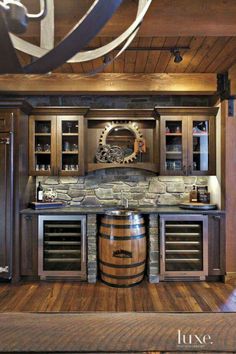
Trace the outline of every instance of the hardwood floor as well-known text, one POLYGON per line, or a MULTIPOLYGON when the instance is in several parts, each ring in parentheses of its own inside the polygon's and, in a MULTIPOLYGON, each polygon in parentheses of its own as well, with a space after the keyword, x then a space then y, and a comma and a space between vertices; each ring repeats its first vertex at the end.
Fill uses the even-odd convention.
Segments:
POLYGON ((109 287, 99 282, 94 285, 86 283, 72 282, 22 282, 18 284, 12 284, 0 283, 0 312, 13 312, 17 311, 30 312, 51 312, 94 311, 128 312, 126 311, 147 312, 159 311, 168 312, 236 312, 236 281, 226 284, 218 282, 162 282, 158 284, 151 284, 146 281, 135 287, 126 289, 109 287))

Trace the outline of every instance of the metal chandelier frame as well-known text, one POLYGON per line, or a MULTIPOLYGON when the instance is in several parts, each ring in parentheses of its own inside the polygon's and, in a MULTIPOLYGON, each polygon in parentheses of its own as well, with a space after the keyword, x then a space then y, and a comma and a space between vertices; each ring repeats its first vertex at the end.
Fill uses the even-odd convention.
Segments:
MULTIPOLYGON (((115 56, 105 61, 104 64, 88 74, 92 75, 103 70, 104 67, 108 65, 120 55, 121 55, 130 44, 136 35, 139 29, 143 19, 152 1, 153 0, 139 0, 136 17, 130 27, 114 40, 102 47, 91 50, 81 52, 87 45, 97 34, 102 28, 121 4, 123 0, 95 0, 90 8, 87 12, 77 24, 63 39, 57 46, 50 50, 32 44, 8 32, 6 20, 3 13, 0 8, 0 52, 3 54, 0 58, 0 73, 16 73, 39 74, 45 74, 60 66, 66 62, 73 63, 78 63, 88 61, 107 56, 111 51, 115 49, 123 43, 123 45, 115 56), (37 59, 32 63, 24 67, 21 67, 14 49, 16 49, 28 54, 37 59)), ((48 9, 53 4, 53 0, 46 0, 48 9)), ((45 0, 40 0, 42 12, 45 0)))

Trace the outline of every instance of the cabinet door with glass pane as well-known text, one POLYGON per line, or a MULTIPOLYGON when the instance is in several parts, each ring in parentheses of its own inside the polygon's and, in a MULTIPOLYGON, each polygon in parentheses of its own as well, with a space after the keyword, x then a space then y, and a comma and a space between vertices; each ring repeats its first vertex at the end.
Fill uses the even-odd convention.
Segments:
POLYGON ((187 117, 180 117, 182 116, 174 117, 161 117, 161 128, 160 130, 161 134, 160 138, 161 142, 160 161, 160 173, 163 175, 186 175, 187 167, 187 117))
POLYGON ((31 116, 29 123, 29 163, 30 175, 39 175, 44 176, 55 175, 56 171, 56 116, 31 116))
POLYGON ((58 175, 79 175, 83 174, 84 166, 83 161, 81 157, 81 153, 83 148, 83 118, 76 116, 57 116, 57 157, 58 175))
POLYGON ((188 117, 188 175, 214 175, 216 171, 215 139, 215 117, 204 117, 201 116, 197 117, 188 117))

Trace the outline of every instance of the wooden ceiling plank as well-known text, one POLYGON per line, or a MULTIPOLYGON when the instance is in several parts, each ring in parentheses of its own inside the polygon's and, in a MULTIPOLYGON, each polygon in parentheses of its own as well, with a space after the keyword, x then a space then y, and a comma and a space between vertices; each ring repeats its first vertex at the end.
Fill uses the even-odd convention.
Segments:
MULTIPOLYGON (((100 37, 100 46, 106 45, 107 44, 113 40, 113 38, 111 37, 100 37)), ((103 72, 107 73, 111 73, 114 72, 114 62, 112 62, 103 69, 103 72)), ((101 58, 102 63, 104 59, 105 58, 101 58)), ((113 55, 111 52, 110 56, 112 57, 113 55)), ((108 55, 109 57, 109 52, 108 55)))
POLYGON ((115 59, 113 63, 114 65, 114 72, 117 73, 124 73, 125 61, 125 53, 122 53, 119 57, 115 59))
POLYGON ((71 64, 70 63, 66 63, 64 64, 60 67, 53 71, 53 73, 66 73, 68 74, 72 72, 71 64))
MULTIPOLYGON (((137 54, 135 66, 135 73, 141 73, 145 72, 146 63, 147 63, 148 54, 148 50, 146 51, 138 51, 137 54)), ((143 47, 147 48, 151 46, 152 38, 144 37, 139 37, 138 47, 143 47)))
MULTIPOLYGON (((236 32, 236 0, 199 0, 195 1, 185 0, 177 0, 179 1, 167 0, 161 1, 153 0, 149 10, 145 16, 143 23, 140 29, 139 35, 148 37, 169 36, 233 36, 236 32)), ((79 18, 85 14, 93 0, 74 0, 60 1, 55 1, 56 12, 55 16, 56 24, 56 35, 63 38, 68 32, 75 25, 79 18)), ((134 19, 137 11, 137 1, 131 0, 125 0, 109 22, 101 31, 100 36, 111 36, 117 37, 121 32, 125 31, 134 19)), ((29 7, 32 12, 37 12, 38 5, 38 1, 26 0, 21 0, 29 7)), ((38 23, 32 23, 30 33, 27 31, 24 35, 25 38, 32 34, 36 35, 38 28, 38 23)))
MULTIPOLYGON (((161 51, 149 51, 147 61, 145 68, 145 73, 154 73, 155 71, 156 66, 160 56, 161 51)), ((152 38, 151 47, 163 47, 163 46, 165 42, 165 37, 154 37, 152 38)))
MULTIPOLYGON (((156 66, 155 71, 155 73, 159 73, 166 72, 166 68, 172 56, 172 54, 168 51, 162 51, 160 54, 159 59, 156 66)), ((176 46, 177 40, 178 42, 178 37, 167 37, 163 46, 164 47, 172 47, 176 46)))
POLYGON ((193 57, 197 52, 199 48, 202 44, 205 38, 206 37, 192 37, 190 44, 190 49, 185 51, 183 56, 183 60, 178 66, 178 73, 184 73, 184 72, 191 61, 193 57))
MULTIPOLYGON (((214 44, 210 50, 208 50, 202 60, 196 68, 195 72, 206 72, 207 68, 210 67, 211 64, 216 61, 216 59, 220 52, 222 55, 222 50, 227 43, 229 41, 230 37, 219 37, 214 44)), ((207 71, 210 72, 212 71, 207 71)))
MULTIPOLYGON (((135 69, 135 65, 137 53, 137 51, 132 51, 126 50, 125 53, 125 57, 124 72, 129 73, 134 73, 135 69)), ((135 37, 130 46, 135 47, 139 46, 138 45, 138 37, 135 37)))
POLYGON ((76 74, 84 73, 83 67, 82 67, 81 63, 70 63, 71 66, 73 70, 73 73, 76 74))
POLYGON ((28 55, 20 51, 16 50, 16 53, 19 61, 22 67, 29 64, 31 61, 31 57, 28 55))
POLYGON ((220 73, 228 70, 228 69, 236 59, 236 37, 231 37, 230 39, 222 50, 217 56, 215 59, 215 61, 211 64, 211 68, 212 72, 216 72, 220 73))
MULTIPOLYGON (((228 57, 227 52, 227 48, 231 41, 232 37, 223 37, 228 39, 222 46, 220 50, 215 56, 211 63, 206 67, 205 72, 207 73, 211 73, 216 72, 216 68, 220 65, 218 64, 221 63, 223 58, 227 61, 228 57)), ((235 61, 236 59, 236 55, 234 55, 235 61)), ((235 50, 236 48, 236 41, 235 43, 235 50)))
POLYGON ((85 73, 89 73, 93 71, 94 69, 93 70, 93 65, 91 61, 87 61, 89 62, 85 62, 81 63, 82 69, 83 67, 83 72, 85 73))
POLYGON ((205 53, 209 51, 217 40, 217 37, 205 37, 205 38, 201 46, 200 46, 187 67, 185 70, 185 73, 196 72, 196 69, 197 67, 203 59, 205 55, 205 53))
MULTIPOLYGON (((215 94, 217 90, 217 80, 215 74, 126 74, 113 74, 105 73, 90 77, 78 74, 62 74, 40 75, 0 75, 0 93, 9 94, 44 94, 100 94, 115 95, 131 93, 134 94, 185 94, 194 95, 199 94, 206 95, 215 94)), ((73 70, 75 65, 74 63, 73 70)))

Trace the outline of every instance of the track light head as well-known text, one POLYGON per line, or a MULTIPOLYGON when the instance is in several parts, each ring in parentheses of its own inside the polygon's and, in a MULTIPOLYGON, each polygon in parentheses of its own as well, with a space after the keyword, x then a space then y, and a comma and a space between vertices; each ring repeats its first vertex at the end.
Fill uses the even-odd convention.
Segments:
POLYGON ((180 53, 179 49, 175 48, 177 49, 173 49, 171 52, 174 56, 174 62, 176 63, 180 63, 183 59, 183 58, 180 53))

